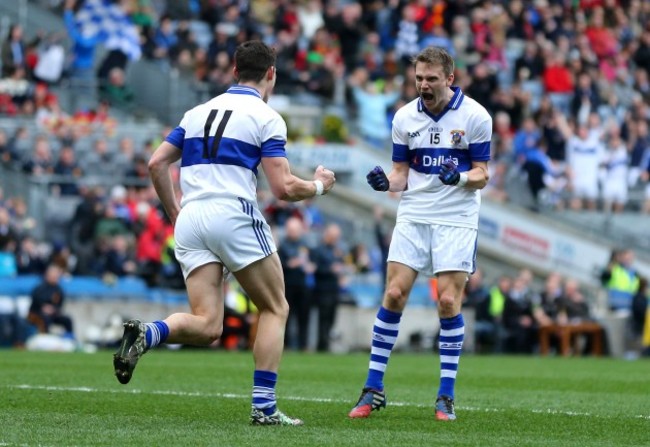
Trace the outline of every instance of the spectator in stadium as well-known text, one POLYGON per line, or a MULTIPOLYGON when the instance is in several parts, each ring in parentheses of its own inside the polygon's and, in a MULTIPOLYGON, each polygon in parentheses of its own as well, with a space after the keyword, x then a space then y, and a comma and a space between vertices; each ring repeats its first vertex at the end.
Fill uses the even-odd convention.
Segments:
POLYGON ((373 327, 372 353, 366 381, 359 400, 348 416, 352 418, 368 418, 372 411, 386 406, 383 382, 385 370, 399 330, 399 323, 413 284, 419 274, 437 278, 439 295, 441 378, 435 406, 436 420, 448 421, 456 419, 454 407, 454 389, 465 326, 461 310, 463 290, 468 277, 474 270, 480 191, 488 183, 488 164, 493 125, 491 116, 483 106, 465 95, 459 87, 454 87, 454 61, 448 53, 437 47, 427 47, 414 59, 416 88, 420 96, 400 109, 393 120, 393 167, 388 176, 379 165, 366 175, 368 183, 376 191, 402 192, 402 197, 390 248, 386 291, 373 327), (457 212, 444 205, 448 201, 459 205, 457 212), (440 206, 430 207, 431 200, 439 200, 440 206), (466 150, 449 150, 450 145, 466 150), (452 152, 455 158, 445 159, 452 152))
POLYGON ((314 288, 314 298, 318 311, 318 328, 317 351, 326 352, 330 351, 331 332, 336 319, 336 315, 340 299, 341 283, 346 272, 344 251, 341 246, 341 229, 338 224, 331 223, 326 226, 323 232, 322 242, 311 251, 310 258, 315 265, 314 276, 315 281, 314 288))
POLYGON ((155 48, 153 54, 154 58, 158 60, 166 68, 169 66, 172 50, 178 45, 178 37, 173 27, 173 22, 169 16, 166 15, 160 18, 159 24, 154 36, 154 40, 155 48))
POLYGON ((553 105, 561 112, 567 115, 570 113, 570 102, 573 95, 574 87, 574 82, 572 73, 567 65, 566 55, 561 51, 556 48, 549 49, 550 53, 543 75, 544 87, 553 105))
POLYGON ((34 77, 37 82, 43 82, 51 85, 56 84, 60 81, 63 73, 65 61, 65 50, 62 43, 62 36, 58 33, 53 33, 46 37, 46 38, 38 52, 38 60, 34 68, 34 77))
POLYGON ((80 94, 93 94, 93 86, 96 82, 93 70, 95 62, 95 51, 98 46, 106 37, 105 33, 101 31, 93 35, 85 32, 75 19, 74 10, 76 6, 77 0, 65 0, 63 16, 68 36, 72 42, 72 51, 71 60, 68 67, 68 73, 72 82, 72 88, 77 90, 80 94))
POLYGON ((488 300, 490 295, 488 289, 484 283, 483 271, 478 267, 473 274, 469 276, 464 292, 464 298, 463 305, 466 307, 476 308, 479 306, 484 305, 485 300, 488 300))
POLYGON ((650 163, 650 135, 648 123, 644 118, 639 120, 628 121, 630 134, 628 139, 631 148, 630 151, 629 174, 628 183, 631 188, 636 186, 643 172, 647 166, 645 165, 650 163))
POLYGON ((600 132, 596 129, 591 129, 586 122, 576 123, 577 131, 573 131, 567 123, 562 121, 561 130, 567 142, 566 153, 570 177, 570 187, 572 195, 571 206, 573 210, 580 210, 585 207, 590 210, 596 210, 597 200, 599 196, 598 181, 598 172, 603 159, 604 148, 600 139, 600 132))
POLYGON ((36 274, 40 275, 44 273, 46 265, 46 258, 34 238, 28 236, 21 239, 15 256, 16 259, 17 271, 19 275, 31 275, 36 274))
POLYGON ((41 135, 36 139, 31 157, 26 160, 23 165, 23 171, 29 174, 37 176, 49 174, 52 174, 54 170, 54 163, 52 159, 50 143, 47 137, 41 135))
POLYGON ((557 272, 551 272, 546 278, 543 289, 540 295, 540 306, 542 311, 549 319, 553 321, 556 319, 558 310, 557 304, 557 300, 562 297, 563 291, 562 282, 563 282, 561 274, 557 272))
POLYGON ((32 300, 28 315, 28 321, 37 327, 39 333, 48 333, 52 325, 59 325, 64 327, 66 337, 74 338, 73 323, 71 318, 62 312, 65 300, 65 294, 60 282, 63 272, 57 265, 49 265, 44 273, 43 280, 31 293, 32 300))
POLYGON ((115 155, 113 162, 116 168, 116 172, 121 174, 126 173, 133 167, 136 154, 135 144, 133 140, 130 136, 123 136, 120 140, 118 146, 118 151, 115 155))
POLYGON ((542 139, 537 142, 537 144, 526 152, 526 157, 522 169, 526 174, 528 186, 533 198, 533 211, 539 212, 545 206, 550 206, 559 209, 563 208, 564 202, 562 197, 567 185, 567 179, 562 165, 550 159, 547 153, 546 141, 542 139), (545 193, 543 201, 542 199, 542 193, 545 193))
POLYGON ((604 205, 604 211, 610 213, 622 213, 628 198, 628 184, 629 180, 628 173, 628 152, 625 144, 620 135, 620 131, 618 125, 614 123, 609 126, 605 141, 605 151, 603 162, 604 171, 602 181, 602 194, 604 205))
POLYGON ((285 347, 305 351, 308 347, 308 341, 312 291, 308 284, 308 279, 314 272, 315 267, 309 257, 309 249, 304 238, 305 227, 302 221, 295 217, 291 217, 284 222, 285 236, 279 245, 278 254, 282 265, 285 282, 285 293, 289 307, 289 313, 285 335, 285 347))
POLYGON ((239 82, 226 93, 189 111, 179 125, 157 149, 149 162, 152 181, 175 230, 176 256, 183 269, 192 312, 172 314, 165 320, 146 324, 134 319, 127 322, 121 344, 114 357, 115 374, 120 383, 127 384, 139 359, 150 349, 164 342, 209 345, 221 336, 223 324, 223 270, 231 271, 259 310, 258 335, 254 344, 255 370, 250 423, 256 425, 274 425, 295 426, 304 424, 302 420, 289 417, 277 409, 275 390, 288 312, 281 266, 271 231, 259 209, 256 199, 255 175, 258 165, 262 164, 274 195, 283 199, 298 201, 328 192, 334 185, 334 174, 320 166, 315 170, 315 181, 305 181, 293 175, 285 155, 286 124, 279 114, 266 105, 276 80, 274 51, 260 40, 239 44, 235 56, 235 75, 239 82), (169 168, 181 158, 195 160, 181 167, 182 208, 175 191, 169 168), (219 120, 221 125, 214 124, 214 145, 195 145, 194 133, 211 126, 217 117, 217 109, 222 110, 219 120), (210 146, 214 150, 229 151, 238 163, 224 162, 216 156, 209 157, 210 146), (241 144, 250 152, 244 164, 241 144), (220 144, 223 131, 228 138, 229 144, 220 144), (206 164, 199 162, 205 155, 214 162, 206 164), (248 135, 246 142, 233 138, 248 135))
MULTIPOLYGON (((590 307, 584 295, 581 290, 577 280, 569 278, 565 280, 562 294, 556 301, 557 313, 556 320, 559 325, 574 325, 588 322, 595 323, 590 307)), ((590 352, 593 341, 591 336, 587 336, 582 351, 585 353, 590 352)), ((604 330, 601 328, 601 338, 604 339, 604 330)))
POLYGON ((116 175, 114 161, 115 155, 109 147, 107 140, 101 137, 94 140, 92 151, 86 151, 80 161, 80 166, 83 172, 90 176, 100 176, 113 177, 116 175))
POLYGON ((537 327, 534 315, 534 303, 533 298, 529 291, 526 279, 520 274, 513 282, 512 288, 506 298, 504 305, 502 319, 504 329, 506 333, 505 347, 505 352, 514 353, 532 353, 537 339, 537 327))
POLYGON ((337 37, 341 48, 341 54, 346 69, 346 73, 350 73, 357 66, 359 54, 359 50, 362 39, 363 31, 359 25, 359 22, 362 18, 362 6, 358 3, 350 3, 338 5, 334 3, 328 3, 324 12, 324 17, 325 25, 328 31, 337 37))
POLYGON ((79 186, 81 201, 77 206, 74 214, 69 224, 69 237, 70 245, 72 250, 78 258, 78 262, 74 274, 87 275, 93 272, 92 266, 95 255, 95 233, 99 222, 104 212, 103 196, 104 192, 101 187, 81 183, 79 186))
POLYGON ((335 81, 332 70, 327 67, 325 57, 321 54, 315 51, 310 51, 306 57, 306 61, 307 65, 306 70, 300 73, 299 78, 304 86, 306 92, 312 94, 321 99, 332 99, 334 94, 334 85, 335 81))
POLYGON ((60 149, 58 161, 54 164, 54 174, 65 177, 66 179, 54 184, 58 190, 58 194, 62 196, 76 196, 78 193, 77 180, 81 177, 83 173, 76 160, 74 149, 70 146, 65 146, 60 149))
POLYGON ((15 72, 15 69, 20 67, 23 68, 27 68, 26 51, 26 45, 23 38, 23 28, 18 24, 12 24, 9 28, 8 34, 0 49, 0 53, 2 65, 2 77, 8 77, 15 72))
POLYGON ((383 224, 384 210, 381 206, 375 206, 373 210, 374 224, 374 231, 375 239, 379 252, 379 263, 382 281, 381 284, 383 294, 386 283, 387 275, 387 263, 389 248, 392 236, 392 231, 386 231, 383 224))
POLYGON ((0 164, 6 167, 10 167, 18 158, 18 156, 15 152, 7 137, 7 133, 4 129, 0 129, 0 164))
POLYGON ((378 80, 374 81, 370 80, 367 70, 359 68, 349 77, 349 81, 357 108, 359 127, 360 132, 364 139, 377 148, 382 148, 387 145, 388 140, 390 136, 390 130, 387 113, 389 108, 400 98, 400 91, 394 86, 392 81, 379 82, 378 80))
POLYGON ((126 83, 125 74, 124 70, 116 66, 109 71, 107 81, 100 83, 99 90, 99 98, 109 103, 113 106, 124 109, 129 110, 133 107, 134 103, 135 95, 131 89, 126 83))
POLYGON ((133 251, 126 236, 124 235, 116 235, 109 240, 108 247, 108 251, 103 255, 101 276, 111 282, 116 278, 121 278, 130 275, 134 275, 137 271, 137 265, 133 251))
POLYGON ((356 243, 351 248, 346 257, 346 264, 348 264, 353 273, 360 274, 365 274, 371 272, 373 269, 372 260, 367 246, 363 243, 356 243))
MULTIPOLYGON (((650 214, 650 156, 648 156, 645 162, 645 167, 642 171, 640 177, 643 182, 645 182, 645 186, 644 201, 642 207, 642 211, 646 214, 650 214)), ((648 154, 650 155, 650 150, 648 154)))
POLYGON ((513 146, 515 160, 519 165, 523 165, 528 158, 527 153, 532 150, 537 148, 539 144, 541 136, 541 133, 535 121, 532 117, 528 117, 523 122, 522 126, 516 133, 512 142, 513 146))
POLYGON ((512 278, 506 275, 503 275, 498 278, 497 283, 491 287, 485 300, 477 302, 476 309, 475 333, 477 349, 478 352, 493 352, 498 353, 503 352, 503 344, 505 340, 505 333, 503 327, 503 313, 505 302, 509 295, 512 289, 512 278))
POLYGON ((620 250, 614 250, 611 255, 608 264, 603 270, 601 274, 601 283, 606 288, 608 295, 608 303, 610 310, 619 311, 629 314, 631 308, 634 295, 638 292, 639 287, 640 277, 634 265, 635 259, 635 254, 633 250, 629 249, 622 249, 620 250))

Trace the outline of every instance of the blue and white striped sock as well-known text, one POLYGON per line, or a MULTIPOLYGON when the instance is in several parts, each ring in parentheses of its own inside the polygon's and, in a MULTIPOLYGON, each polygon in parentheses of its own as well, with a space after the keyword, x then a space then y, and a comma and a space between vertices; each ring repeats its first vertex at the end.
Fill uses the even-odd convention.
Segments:
POLYGON ((164 343, 168 337, 169 333, 169 328, 164 321, 153 321, 155 322, 145 324, 146 328, 146 332, 145 336, 147 347, 150 349, 155 347, 162 343, 164 343))
POLYGON ((273 414, 276 410, 276 401, 275 388, 278 374, 270 371, 256 370, 254 372, 254 383, 252 397, 252 403, 254 407, 262 411, 266 416, 273 414))
POLYGON ((365 387, 380 390, 384 389, 383 380, 387 364, 398 335, 399 325, 402 314, 390 311, 380 306, 374 323, 368 374, 365 387))
POLYGON ((463 316, 460 314, 454 317, 440 319, 441 327, 439 339, 440 365, 440 387, 438 393, 438 397, 445 395, 454 399, 454 389, 459 360, 463 343, 465 328, 463 316))

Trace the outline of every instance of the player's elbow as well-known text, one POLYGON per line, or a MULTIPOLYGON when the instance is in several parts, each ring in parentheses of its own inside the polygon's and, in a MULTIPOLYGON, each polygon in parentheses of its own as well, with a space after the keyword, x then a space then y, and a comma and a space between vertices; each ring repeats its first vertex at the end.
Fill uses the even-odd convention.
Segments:
POLYGON ((150 159, 147 166, 148 166, 148 170, 151 175, 155 172, 159 171, 162 167, 163 164, 161 159, 158 157, 156 157, 155 152, 154 154, 150 159))
POLYGON ((299 199, 299 194, 297 190, 298 186, 295 177, 290 178, 270 185, 271 190, 275 197, 281 200, 288 201, 295 201, 299 199))
POLYGON ((277 199, 286 201, 290 200, 290 190, 287 184, 277 184, 275 185, 271 185, 271 190, 273 194, 277 199))

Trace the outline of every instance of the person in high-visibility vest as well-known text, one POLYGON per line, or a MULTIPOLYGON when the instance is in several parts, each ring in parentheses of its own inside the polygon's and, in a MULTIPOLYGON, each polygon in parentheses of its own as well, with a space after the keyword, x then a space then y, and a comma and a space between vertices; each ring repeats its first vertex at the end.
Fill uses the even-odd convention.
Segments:
POLYGON ((601 276, 602 283, 606 287, 608 294, 608 304, 611 310, 626 310, 631 311, 633 298, 639 289, 639 276, 633 265, 635 257, 632 250, 626 249, 620 251, 613 256, 611 261, 601 276))

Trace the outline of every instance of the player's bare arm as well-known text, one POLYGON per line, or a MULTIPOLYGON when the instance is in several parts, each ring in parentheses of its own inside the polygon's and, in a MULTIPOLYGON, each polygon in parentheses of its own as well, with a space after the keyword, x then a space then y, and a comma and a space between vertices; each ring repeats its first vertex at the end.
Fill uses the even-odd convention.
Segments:
POLYGON ((389 191, 394 192, 401 192, 406 190, 408 178, 409 171, 410 167, 408 162, 393 162, 392 171, 388 174, 389 186, 389 191))
POLYGON ((319 165, 315 171, 313 181, 304 180, 292 174, 288 160, 283 157, 264 157, 262 160, 262 165, 272 192, 279 199, 289 201, 299 201, 329 192, 334 185, 336 179, 333 172, 319 165))
POLYGON ((466 172, 468 178, 466 183, 465 188, 478 189, 483 189, 487 184, 489 180, 488 165, 487 167, 488 161, 472 161, 472 169, 466 172))
POLYGON ((181 158, 181 151, 170 143, 165 141, 158 148, 153 154, 148 164, 148 168, 153 185, 168 216, 173 226, 180 211, 180 205, 177 200, 174 190, 173 183, 169 167, 181 158))

